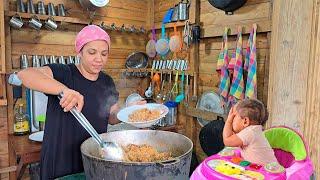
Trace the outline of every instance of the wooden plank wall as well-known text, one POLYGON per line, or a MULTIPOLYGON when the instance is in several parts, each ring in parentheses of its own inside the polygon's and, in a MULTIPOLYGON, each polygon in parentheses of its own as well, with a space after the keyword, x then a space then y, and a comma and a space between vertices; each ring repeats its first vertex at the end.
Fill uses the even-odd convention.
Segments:
MULTIPOLYGON (((74 48, 74 38, 84 25, 64 23, 59 23, 59 28, 55 31, 48 31, 43 28, 39 31, 32 30, 28 27, 24 27, 19 30, 11 29, 8 25, 9 16, 5 18, 6 37, 6 73, 10 73, 20 68, 20 59, 21 54, 27 54, 29 59, 29 64, 31 64, 31 55, 49 55, 62 56, 76 55, 74 48)), ((125 71, 125 60, 128 55, 135 51, 144 51, 147 39, 146 34, 128 33, 113 31, 108 33, 111 37, 111 49, 108 63, 104 69, 114 78, 117 88, 120 93, 120 103, 122 103, 127 96, 137 90, 140 84, 141 79, 137 78, 127 78, 120 73, 125 71)), ((103 22, 108 25, 114 23, 119 27, 123 24, 128 27, 133 25, 138 28, 142 27, 146 28, 150 10, 147 5, 149 0, 111 0, 108 6, 97 11, 94 21, 98 23, 103 22)), ((8 86, 8 108, 4 107, 0 107, 0 168, 5 167, 9 165, 7 134, 13 132, 13 106, 12 91, 10 86, 8 86)), ((60 3, 64 4, 67 10, 67 15, 71 17, 75 17, 88 20, 89 14, 82 9, 78 1, 62 0, 44 0, 45 5, 52 1, 56 5, 60 3)), ((4 4, 7 11, 16 11, 16 4, 15 0, 6 0, 4 4)), ((5 179, 9 176, 6 174, 1 174, 0 179, 5 179)), ((4 33, 2 30, 0 33, 4 33)), ((0 17, 2 12, 1 10, 0 17)))
MULTIPOLYGON (((222 35, 224 31, 224 27, 229 27, 231 30, 231 36, 228 36, 229 57, 234 52, 236 44, 236 35, 238 26, 243 27, 243 53, 245 53, 245 49, 247 44, 248 36, 253 23, 257 23, 258 27, 257 42, 257 79, 258 83, 257 87, 258 91, 258 98, 266 103, 267 99, 268 66, 270 43, 271 13, 272 5, 270 0, 250 0, 242 7, 236 11, 235 11, 233 15, 227 15, 222 11, 215 8, 206 0, 200 0, 200 22, 202 30, 202 37, 199 49, 199 78, 198 85, 199 91, 198 96, 201 96, 202 93, 206 91, 213 91, 217 92, 220 80, 218 75, 216 72, 216 65, 222 42, 222 35)), ((200 146, 198 140, 196 143, 196 151, 199 159, 201 160, 205 157, 200 146)), ((201 127, 197 122, 196 127, 196 136, 197 138, 201 127)))
POLYGON ((319 111, 320 107, 319 98, 320 78, 319 80, 320 70, 319 60, 320 44, 319 38, 320 36, 320 19, 319 15, 320 9, 319 0, 308 1, 302 4, 300 0, 290 1, 290 4, 280 1, 274 1, 273 12, 272 37, 270 65, 269 97, 268 104, 271 108, 269 126, 285 125, 295 129, 303 134, 309 147, 309 151, 318 179, 320 174, 320 120, 319 122, 320 115, 319 111), (295 17, 294 20, 288 22, 288 18, 295 17))
MULTIPOLYGON (((162 22, 163 18, 168 10, 168 9, 173 7, 181 1, 179 0, 154 0, 154 19, 153 23, 157 28, 161 27, 162 22)), ((181 127, 177 130, 181 133, 189 136, 190 138, 190 134, 186 134, 187 124, 187 120, 186 116, 182 113, 178 113, 182 111, 182 107, 180 104, 178 111, 177 123, 177 127, 181 127)), ((189 69, 192 73, 194 70, 193 66, 194 62, 194 60, 192 56, 190 56, 190 48, 186 50, 185 46, 183 46, 182 51, 177 53, 176 52, 176 57, 181 59, 185 59, 188 60, 189 68, 189 69)), ((174 23, 168 23, 170 24, 166 24, 166 36, 169 38, 174 35, 173 24, 174 23)), ((178 27, 177 28, 177 32, 179 35, 183 35, 183 26, 178 25, 184 22, 182 21, 176 23, 178 27)), ((157 39, 161 39, 161 29, 156 29, 157 39)), ((174 54, 170 52, 167 56, 166 58, 169 59, 175 58, 174 54)), ((189 17, 189 18, 192 22, 192 12, 190 12, 189 17)), ((159 55, 158 57, 157 55, 156 59, 160 59, 159 55)))

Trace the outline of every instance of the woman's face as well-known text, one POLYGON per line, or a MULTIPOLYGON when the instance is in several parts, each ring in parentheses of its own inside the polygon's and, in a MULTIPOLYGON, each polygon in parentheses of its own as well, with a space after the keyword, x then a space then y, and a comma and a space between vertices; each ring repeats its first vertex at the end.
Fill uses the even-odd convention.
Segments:
POLYGON ((108 59, 109 51, 109 47, 106 41, 100 40, 95 40, 97 41, 92 41, 86 44, 82 49, 80 53, 81 62, 83 66, 83 67, 88 73, 93 74, 98 74, 102 69, 105 65, 108 59))

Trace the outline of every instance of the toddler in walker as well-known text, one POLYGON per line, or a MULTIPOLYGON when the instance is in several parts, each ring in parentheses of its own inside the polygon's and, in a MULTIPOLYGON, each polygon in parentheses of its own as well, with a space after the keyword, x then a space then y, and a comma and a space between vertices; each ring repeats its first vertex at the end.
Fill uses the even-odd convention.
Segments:
POLYGON ((263 103, 258 100, 254 99, 245 99, 238 102, 235 106, 231 108, 223 130, 223 139, 225 146, 232 147, 241 147, 241 155, 243 159, 256 164, 264 165, 273 162, 277 162, 274 152, 269 143, 265 137, 263 131, 263 126, 266 122, 268 118, 268 112, 263 103))

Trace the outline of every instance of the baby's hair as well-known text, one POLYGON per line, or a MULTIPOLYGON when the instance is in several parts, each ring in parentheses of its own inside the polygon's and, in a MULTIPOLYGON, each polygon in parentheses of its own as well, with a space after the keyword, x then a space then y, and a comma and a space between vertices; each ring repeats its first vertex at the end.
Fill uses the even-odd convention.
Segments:
POLYGON ((236 110, 239 112, 240 116, 249 118, 249 120, 253 121, 259 124, 260 125, 264 125, 268 119, 268 112, 264 104, 260 101, 256 99, 245 99, 240 101, 239 101, 236 106, 236 110))

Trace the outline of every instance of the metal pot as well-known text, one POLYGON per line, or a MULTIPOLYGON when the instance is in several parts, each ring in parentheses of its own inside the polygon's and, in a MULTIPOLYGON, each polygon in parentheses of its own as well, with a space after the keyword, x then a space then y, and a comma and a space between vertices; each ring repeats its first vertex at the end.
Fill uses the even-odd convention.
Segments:
POLYGON ((179 4, 175 5, 175 7, 173 9, 172 18, 171 16, 171 21, 174 22, 178 21, 179 17, 179 4))
POLYGON ((89 11, 94 11, 98 8, 100 8, 106 6, 109 2, 109 0, 79 0, 80 3, 83 8, 89 11))
POLYGON ((178 5, 178 19, 181 21, 189 19, 189 5, 191 5, 187 2, 181 1, 178 5))
POLYGON ((125 146, 133 143, 138 145, 147 144, 152 146, 160 152, 168 151, 172 152, 174 159, 172 160, 160 162, 150 162, 146 163, 136 162, 108 161, 100 158, 98 154, 100 148, 92 138, 87 139, 81 146, 84 169, 87 179, 97 179, 119 180, 123 179, 130 180, 140 179, 157 180, 162 180, 172 179, 185 180, 189 179, 189 174, 192 152, 193 144, 190 139, 180 134, 166 131, 150 130, 127 130, 125 131, 118 131, 101 134, 102 138, 107 141, 117 142, 120 146, 125 146))

